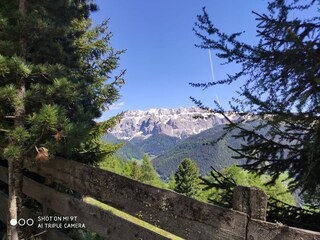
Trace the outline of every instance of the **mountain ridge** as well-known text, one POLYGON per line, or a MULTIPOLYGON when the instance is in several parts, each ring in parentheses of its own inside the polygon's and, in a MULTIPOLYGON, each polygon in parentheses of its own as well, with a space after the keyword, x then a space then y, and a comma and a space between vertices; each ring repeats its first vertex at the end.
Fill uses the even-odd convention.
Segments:
MULTIPOLYGON (((171 109, 164 108, 156 109, 150 109, 145 111, 139 110, 132 110, 125 113, 117 126, 111 129, 110 133, 119 139, 124 140, 131 140, 135 138, 140 138, 145 139, 153 135, 162 134, 181 139, 185 139, 189 137, 200 133, 215 126, 227 123, 227 121, 221 114, 215 113, 211 113, 196 107, 184 108, 171 109)), ((233 121, 237 121, 240 117, 236 114, 232 113, 227 113, 228 117, 233 121)))
MULTIPOLYGON (((169 175, 176 170, 179 163, 185 158, 192 158, 197 164, 202 175, 211 170, 211 166, 218 169, 235 164, 242 164, 243 160, 236 160, 232 157, 236 154, 228 147, 238 148, 242 142, 238 139, 236 140, 232 135, 236 133, 235 131, 228 133, 222 140, 216 141, 226 133, 225 127, 228 122, 221 114, 209 113, 197 108, 179 108, 177 109, 152 109, 145 111, 140 110, 127 112, 123 117, 119 124, 109 133, 113 135, 113 142, 124 142, 127 144, 116 154, 131 159, 142 159, 142 154, 148 154, 152 159, 153 165, 163 179, 168 179, 169 175)), ((227 113, 227 117, 233 121, 240 121, 240 116, 231 112, 227 113)), ((249 127, 255 122, 253 117, 247 117, 244 124, 249 127)), ((109 139, 106 136, 105 140, 109 139)))

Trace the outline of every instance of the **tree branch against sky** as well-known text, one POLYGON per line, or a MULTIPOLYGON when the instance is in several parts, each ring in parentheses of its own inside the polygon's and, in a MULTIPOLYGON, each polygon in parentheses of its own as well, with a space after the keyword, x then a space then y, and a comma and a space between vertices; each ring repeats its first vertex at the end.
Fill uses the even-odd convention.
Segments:
MULTIPOLYGON (((247 143, 239 149, 233 149, 239 158, 244 158, 248 160, 245 167, 261 174, 267 172, 273 175, 273 182, 283 170, 288 172, 291 179, 291 189, 300 188, 312 192, 319 189, 320 181, 318 174, 320 170, 320 135, 319 131, 320 125, 320 42, 319 1, 292 1, 274 0, 268 4, 268 10, 263 13, 253 11, 257 22, 257 36, 260 41, 256 44, 249 44, 240 40, 242 33, 226 34, 215 26, 204 8, 203 14, 198 16, 195 32, 201 41, 198 47, 213 50, 218 58, 223 59, 226 64, 237 64, 241 67, 239 71, 234 73, 228 73, 225 78, 212 82, 191 84, 196 87, 206 88, 229 84, 233 82, 244 81, 239 93, 239 98, 233 100, 230 106, 232 110, 242 114, 259 116, 261 122, 251 130, 233 122, 230 128, 240 128, 240 133, 236 137, 246 139, 247 143), (262 129, 267 129, 267 134, 260 134, 262 129)), ((224 111, 218 104, 214 111, 222 112, 224 111)), ((193 99, 198 105, 204 107, 200 100, 193 99)))
POLYGON ((92 164, 97 163, 107 155, 117 150, 118 146, 100 142, 103 134, 116 123, 118 116, 97 124, 94 120, 102 115, 102 111, 119 99, 119 90, 124 82, 124 71, 114 72, 119 66, 119 57, 124 51, 114 50, 110 45, 111 33, 105 20, 95 27, 91 26, 90 12, 97 10, 97 6, 90 1, 85 0, 77 1, 69 1, 61 0, 45 2, 21 0, 0 3, 0 158, 8 161, 9 180, 8 240, 23 239, 22 232, 16 224, 11 224, 10 220, 19 219, 24 198, 22 193, 23 167, 23 161, 47 161, 52 156, 60 156, 92 164))
MULTIPOLYGON (((213 89, 204 91, 190 87, 188 82, 205 81, 211 81, 211 72, 208 51, 200 51, 193 46, 197 39, 192 30, 197 15, 201 10, 203 5, 207 6, 207 10, 213 13, 212 18, 228 32, 236 31, 237 27, 247 30, 243 37, 252 42, 256 42, 255 33, 254 15, 249 13, 254 9, 258 11, 265 8, 267 1, 263 0, 250 0, 242 1, 226 0, 222 1, 212 0, 195 1, 191 0, 175 0, 151 1, 145 0, 129 2, 125 0, 97 0, 99 11, 93 14, 93 23, 100 23, 106 16, 110 17, 110 28, 115 35, 111 44, 118 49, 128 49, 121 61, 123 67, 128 69, 126 76, 126 83, 121 91, 122 97, 119 103, 124 103, 120 109, 113 109, 107 112, 104 116, 127 110, 146 110, 152 108, 167 108, 190 107, 195 106, 189 99, 190 95, 201 98, 205 103, 209 104, 218 96, 222 105, 226 106, 229 98, 235 95, 236 84, 224 87, 218 93, 213 89), (225 17, 227 12, 229 18, 225 17)), ((213 56, 214 75, 217 79, 230 70, 234 70, 238 66, 219 67, 220 60, 213 56)))

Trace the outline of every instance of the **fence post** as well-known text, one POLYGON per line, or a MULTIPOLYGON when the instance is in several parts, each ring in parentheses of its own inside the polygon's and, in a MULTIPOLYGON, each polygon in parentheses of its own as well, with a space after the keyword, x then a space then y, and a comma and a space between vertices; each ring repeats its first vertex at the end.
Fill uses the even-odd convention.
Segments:
POLYGON ((233 192, 233 209, 239 211, 246 213, 247 213, 250 218, 259 220, 266 221, 267 200, 267 196, 265 192, 261 189, 253 187, 236 186, 233 192))

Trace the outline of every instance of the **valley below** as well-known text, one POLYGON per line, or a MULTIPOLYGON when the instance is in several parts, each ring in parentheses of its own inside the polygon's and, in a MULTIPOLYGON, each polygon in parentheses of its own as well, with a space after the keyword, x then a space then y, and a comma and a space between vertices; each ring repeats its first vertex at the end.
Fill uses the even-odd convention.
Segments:
MULTIPOLYGON (((125 113, 119 124, 112 129, 108 134, 104 136, 103 140, 112 143, 126 143, 116 154, 129 160, 141 160, 145 154, 149 155, 156 170, 162 179, 168 179, 170 175, 175 172, 180 162, 185 158, 190 158, 195 161, 202 175, 204 175, 210 171, 212 167, 219 170, 226 166, 234 164, 240 164, 244 161, 237 160, 232 157, 236 154, 227 146, 235 148, 240 147, 242 140, 233 138, 234 132, 226 133, 225 127, 227 122, 221 114, 210 114, 198 108, 191 108, 165 109, 153 109, 146 111, 129 111, 125 113)), ((230 112, 227 117, 236 122, 240 117, 230 112)))

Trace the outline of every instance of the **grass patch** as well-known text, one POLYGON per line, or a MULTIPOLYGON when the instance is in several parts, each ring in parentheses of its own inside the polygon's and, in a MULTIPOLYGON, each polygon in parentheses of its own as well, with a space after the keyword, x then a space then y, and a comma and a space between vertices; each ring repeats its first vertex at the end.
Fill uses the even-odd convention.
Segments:
POLYGON ((135 224, 136 224, 150 230, 166 237, 173 240, 183 240, 183 238, 177 236, 159 228, 144 221, 140 219, 121 211, 103 203, 90 197, 86 197, 82 199, 88 203, 103 209, 112 213, 135 224))

